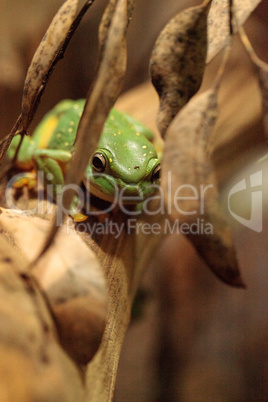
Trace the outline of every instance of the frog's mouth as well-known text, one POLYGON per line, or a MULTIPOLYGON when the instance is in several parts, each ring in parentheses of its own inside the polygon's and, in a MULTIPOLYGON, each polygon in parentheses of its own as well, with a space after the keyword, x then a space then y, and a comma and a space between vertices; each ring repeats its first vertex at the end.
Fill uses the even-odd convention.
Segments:
POLYGON ((145 199, 141 190, 139 186, 135 184, 125 184, 121 187, 118 183, 114 184, 114 191, 111 193, 107 193, 103 191, 104 190, 94 183, 90 182, 90 186, 88 190, 91 194, 103 200, 111 203, 116 202, 114 203, 129 204, 137 204, 145 199))

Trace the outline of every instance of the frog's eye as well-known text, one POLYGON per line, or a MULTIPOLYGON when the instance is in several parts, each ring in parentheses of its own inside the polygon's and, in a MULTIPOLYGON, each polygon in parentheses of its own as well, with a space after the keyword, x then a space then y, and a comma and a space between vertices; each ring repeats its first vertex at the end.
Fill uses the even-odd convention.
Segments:
POLYGON ((154 182, 160 179, 161 168, 160 164, 158 164, 153 171, 151 177, 151 181, 154 182))
POLYGON ((100 153, 95 153, 93 156, 92 160, 92 164, 94 168, 97 172, 103 172, 105 170, 106 164, 106 160, 104 156, 100 153))

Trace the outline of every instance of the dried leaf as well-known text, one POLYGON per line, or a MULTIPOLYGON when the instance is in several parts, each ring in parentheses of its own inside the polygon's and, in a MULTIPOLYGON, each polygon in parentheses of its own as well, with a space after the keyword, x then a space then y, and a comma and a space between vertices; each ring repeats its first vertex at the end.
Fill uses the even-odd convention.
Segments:
MULTIPOLYGON (((230 33, 230 23, 229 19, 230 15, 229 8, 229 0, 213 0, 210 11, 208 17, 208 47, 207 62, 209 62, 229 43, 230 33)), ((262 0, 233 0, 233 8, 235 12, 237 23, 234 28, 234 32, 238 31, 237 30, 237 26, 241 26, 261 1, 262 0)))
POLYGON ((29 123, 29 119, 32 113, 35 103, 36 98, 45 77, 48 72, 53 61, 56 55, 61 48, 75 16, 78 0, 66 0, 53 19, 37 50, 36 51, 28 70, 23 91, 22 104, 22 123, 25 131, 26 131, 29 123))
MULTIPOLYGON (((110 0, 103 14, 101 22, 99 28, 99 36, 98 34, 99 42, 99 60, 98 64, 100 64, 103 54, 106 43, 109 30, 116 6, 118 0, 110 0)), ((134 8, 135 0, 128 0, 127 10, 128 20, 128 24, 130 21, 134 8)))
POLYGON ((241 26, 239 30, 241 39, 249 55, 251 60, 255 67, 258 75, 259 82, 259 86, 262 98, 263 115, 264 131, 268 139, 268 64, 262 61, 256 54, 243 28, 241 26))
POLYGON ((156 89, 160 98, 160 107, 157 118, 157 122, 160 133, 163 137, 168 126, 178 112, 198 90, 202 81, 205 65, 207 42, 207 15, 210 7, 211 1, 205 1, 203 5, 187 9, 181 12, 171 19, 159 35, 152 53, 150 64, 150 70, 152 82, 156 89))
POLYGON ((186 105, 176 117, 167 131, 166 146, 164 150, 162 168, 162 185, 164 192, 167 211, 173 220, 177 220, 183 233, 186 223, 187 229, 186 234, 197 250, 214 273, 225 282, 234 286, 243 286, 239 271, 231 236, 231 232, 218 204, 218 195, 217 184, 213 167, 211 161, 211 137, 217 117, 217 100, 219 80, 213 88, 194 98, 186 105))
MULTIPOLYGON (((61 344, 70 356, 79 364, 87 364, 92 358, 99 346, 106 322, 107 294, 106 282, 100 264, 93 251, 87 247, 75 230, 73 222, 70 218, 61 228, 59 235, 56 239, 54 244, 33 269, 32 273, 49 301, 57 326, 58 334, 61 344)), ((9 210, 1 209, 0 222, 2 237, 10 239, 23 256, 27 256, 28 263, 35 259, 42 248, 47 233, 50 227, 50 222, 36 217, 19 215, 15 212, 9 210)))

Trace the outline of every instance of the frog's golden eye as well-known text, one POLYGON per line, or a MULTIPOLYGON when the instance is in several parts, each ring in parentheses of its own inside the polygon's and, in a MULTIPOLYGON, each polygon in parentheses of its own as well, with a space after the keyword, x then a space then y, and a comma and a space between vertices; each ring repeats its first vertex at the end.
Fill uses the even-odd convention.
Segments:
POLYGON ((154 182, 160 179, 161 168, 160 164, 158 164, 153 171, 151 177, 151 181, 154 182))
POLYGON ((106 160, 102 153, 96 153, 93 155, 92 162, 93 168, 98 172, 103 172, 105 170, 106 164, 106 160))

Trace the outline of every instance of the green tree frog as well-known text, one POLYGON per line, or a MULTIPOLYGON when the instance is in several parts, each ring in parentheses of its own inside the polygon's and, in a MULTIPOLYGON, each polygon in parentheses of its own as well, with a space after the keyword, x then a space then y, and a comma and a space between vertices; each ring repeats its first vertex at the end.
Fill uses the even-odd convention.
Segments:
MULTIPOLYGON (((123 195, 124 203, 137 204, 155 193, 160 176, 160 162, 156 150, 152 143, 153 133, 135 119, 124 113, 112 109, 104 126, 97 148, 91 157, 84 175, 83 181, 87 189, 95 196, 109 202, 114 202, 115 196, 123 195)), ((35 130, 32 137, 25 136, 19 151, 16 164, 18 168, 27 171, 31 170, 42 171, 47 179, 47 183, 52 184, 55 193, 62 189, 64 182, 64 174, 67 165, 70 161, 75 148, 74 143, 79 122, 85 103, 85 99, 75 100, 63 100, 47 113, 35 130)), ((12 159, 20 139, 17 135, 13 140, 8 150, 8 158, 12 159)), ((27 184, 27 180, 23 179, 21 185, 27 184)))

